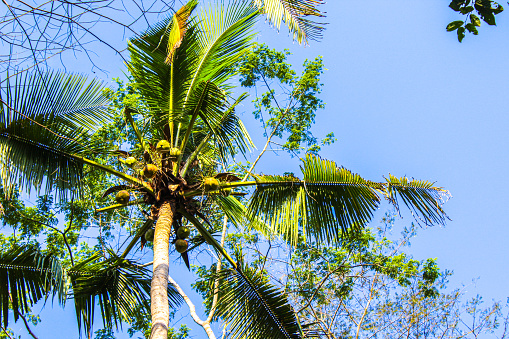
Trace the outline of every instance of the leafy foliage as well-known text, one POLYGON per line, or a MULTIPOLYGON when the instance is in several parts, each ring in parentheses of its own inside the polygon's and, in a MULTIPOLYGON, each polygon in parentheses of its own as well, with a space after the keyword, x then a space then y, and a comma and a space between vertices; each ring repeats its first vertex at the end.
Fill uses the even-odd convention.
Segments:
POLYGON ((300 43, 306 43, 310 40, 316 40, 321 37, 321 33, 324 29, 324 24, 313 21, 308 18, 313 17, 324 17, 324 13, 319 10, 318 6, 324 3, 322 0, 251 0, 259 8, 262 13, 266 14, 269 22, 279 30, 283 20, 288 27, 289 31, 293 33, 293 37, 300 43))
POLYGON ((38 249, 32 246, 19 247, 0 253, 0 317, 5 329, 8 324, 8 312, 9 306, 12 306, 15 321, 17 321, 20 315, 27 313, 34 304, 41 299, 50 295, 57 296, 60 303, 64 303, 66 294, 66 280, 63 269, 58 260, 51 256, 42 254, 38 249))
POLYGON ((249 218, 259 217, 270 226, 273 233, 282 234, 295 244, 299 236, 299 227, 302 226, 302 236, 310 235, 320 242, 338 242, 351 229, 356 231, 370 221, 381 200, 380 195, 388 197, 389 201, 398 207, 398 196, 410 208, 425 225, 436 223, 443 224, 447 218, 440 205, 443 198, 448 196, 448 192, 428 182, 396 178, 391 175, 387 183, 378 183, 366 180, 344 168, 338 168, 334 162, 309 154, 304 159, 301 168, 304 176, 302 180, 290 175, 286 176, 276 176, 270 175, 256 176, 257 187, 250 201, 247 213, 249 218))
POLYGON ((246 265, 242 265, 239 269, 229 269, 221 271, 215 278, 219 280, 220 299, 218 303, 216 316, 222 319, 229 324, 232 338, 265 338, 269 339, 284 338, 302 338, 300 326, 291 307, 288 302, 285 293, 268 282, 267 277, 246 265))
MULTIPOLYGON (((319 98, 322 88, 320 77, 324 70, 322 58, 318 57, 311 61, 305 60, 302 74, 297 76, 291 65, 287 62, 287 58, 291 53, 287 50, 280 52, 270 49, 264 44, 256 44, 239 60, 237 71, 242 88, 255 88, 260 83, 268 90, 253 100, 255 107, 254 116, 261 121, 265 130, 273 130, 272 134, 280 138, 287 137, 282 147, 293 154, 298 153, 303 149, 304 145, 308 147, 307 151, 318 152, 320 147, 310 130, 315 121, 316 112, 324 108, 326 104, 319 98), (277 86, 269 85, 270 80, 276 80, 280 83, 279 87, 283 88, 282 94, 276 91, 277 86), (285 101, 275 100, 282 95, 289 98, 285 101), (268 113, 268 117, 263 115, 268 113)), ((329 140, 332 144, 334 137, 332 133, 329 140)))
MULTIPOLYGON (((98 253, 75 265, 70 273, 77 318, 79 328, 84 327, 87 334, 90 329, 90 322, 94 317, 94 311, 97 300, 101 308, 102 318, 107 328, 112 328, 113 324, 117 327, 124 320, 135 318, 138 312, 137 306, 144 307, 147 313, 150 309, 149 301, 150 289, 150 278, 148 269, 137 267, 132 263, 115 255, 115 253, 110 251, 110 258, 100 261, 102 254, 98 253)), ((181 299, 176 291, 170 286, 169 293, 170 306, 174 307, 180 303, 181 299)))
POLYGON ((478 29, 481 25, 481 20, 485 22, 489 25, 496 25, 495 15, 499 14, 505 9, 498 3, 491 0, 452 0, 449 7, 455 11, 465 16, 464 20, 453 21, 447 25, 446 30, 450 32, 455 30, 457 33, 459 43, 464 39, 466 30, 474 35, 478 35, 478 29))
POLYGON ((56 188, 63 197, 72 188, 79 190, 79 182, 83 176, 83 164, 75 158, 69 157, 70 154, 81 156, 101 151, 100 145, 93 142, 89 135, 109 117, 106 106, 106 99, 102 92, 102 84, 95 80, 88 82, 86 77, 53 72, 44 74, 25 72, 8 79, 0 90, 0 175, 5 189, 12 189, 14 183, 27 190, 34 186, 38 188, 46 181, 46 192, 56 188))

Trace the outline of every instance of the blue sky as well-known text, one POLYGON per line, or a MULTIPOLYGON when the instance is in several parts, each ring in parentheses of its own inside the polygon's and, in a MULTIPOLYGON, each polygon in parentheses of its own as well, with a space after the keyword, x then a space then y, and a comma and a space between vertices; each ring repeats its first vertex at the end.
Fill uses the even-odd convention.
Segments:
MULTIPOLYGON (((327 69, 323 77, 325 109, 318 113, 314 133, 320 137, 333 130, 339 141, 323 150, 322 155, 371 180, 383 180, 383 175, 407 176, 432 181, 449 190, 453 197, 444 207, 451 219, 445 228, 435 227, 422 230, 414 240, 410 251, 416 259, 437 258, 439 267, 455 271, 450 286, 461 287, 464 283, 470 293, 480 293, 487 300, 505 300, 509 295, 507 284, 509 278, 507 241, 509 234, 506 218, 509 201, 506 190, 509 185, 508 167, 509 141, 507 130, 509 126, 506 97, 509 92, 508 44, 509 22, 506 12, 499 15, 497 28, 482 24, 479 36, 467 35, 462 44, 458 43, 455 34, 446 32, 445 27, 451 21, 461 19, 440 0, 419 1, 385 0, 331 1, 324 6, 328 23, 323 40, 304 48, 293 42, 284 28, 280 34, 260 24, 262 31, 257 40, 276 48, 289 48, 293 53, 292 62, 301 65, 304 59, 322 55, 327 69)), ((48 305, 42 314, 43 322, 34 329, 43 338, 55 338, 56 324, 69 323, 68 337, 77 337, 72 308, 54 313, 48 305)), ((267 173, 293 170, 297 172, 298 160, 282 156, 263 159, 257 170, 267 173)), ((96 71, 96 75, 109 82, 112 77, 122 76, 123 66, 118 57, 101 57, 101 65, 109 74, 96 71)), ((258 126, 246 111, 245 116, 250 132, 256 136, 258 126)), ((78 64, 76 71, 91 73, 90 65, 78 64)), ((407 215, 398 223, 401 229, 413 220, 407 215)), ((125 38, 119 35, 118 46, 125 44, 125 38)), ((261 138, 256 137, 258 149, 263 146, 261 138)), ((12 328, 20 328, 23 324, 17 323, 12 328)), ((198 328, 194 335, 202 336, 198 328)), ((380 210, 379 217, 386 211, 380 210)))

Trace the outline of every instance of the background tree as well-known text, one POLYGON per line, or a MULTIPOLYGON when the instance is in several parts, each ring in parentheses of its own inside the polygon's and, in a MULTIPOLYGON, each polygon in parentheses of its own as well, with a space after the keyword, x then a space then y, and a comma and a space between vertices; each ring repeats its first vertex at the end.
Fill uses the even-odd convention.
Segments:
MULTIPOLYGON (((267 240, 254 233, 248 234, 232 233, 228 235, 225 246, 233 251, 241 247, 247 262, 276 286, 283 287, 296 311, 301 323, 311 324, 307 331, 320 337, 333 339, 344 338, 474 338, 482 337, 507 338, 508 307, 499 301, 486 306, 479 295, 469 300, 465 296, 465 288, 451 289, 448 285, 448 279, 452 273, 446 270, 440 272, 435 259, 416 260, 404 252, 418 228, 413 224, 403 231, 399 239, 393 240, 394 223, 399 217, 394 213, 387 213, 375 230, 367 229, 343 240, 339 246, 330 247, 308 242, 300 242, 294 249, 277 239, 267 240)), ((201 278, 193 286, 202 295, 207 310, 212 306, 213 284, 211 280, 216 269, 216 263, 211 266, 202 265, 193 267, 201 278)), ((217 317, 225 338, 235 337, 229 330, 227 321, 217 317)))

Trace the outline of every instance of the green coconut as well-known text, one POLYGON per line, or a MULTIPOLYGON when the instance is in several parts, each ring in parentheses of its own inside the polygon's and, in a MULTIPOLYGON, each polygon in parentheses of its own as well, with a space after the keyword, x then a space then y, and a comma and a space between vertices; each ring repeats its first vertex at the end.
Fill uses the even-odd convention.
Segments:
POLYGON ((137 162, 136 158, 132 157, 128 157, 127 159, 126 157, 125 164, 128 166, 132 168, 136 163, 137 162))
POLYGON ((219 187, 219 183, 218 179, 212 177, 208 177, 204 179, 203 183, 203 187, 205 191, 210 191, 217 190, 219 187))
POLYGON ((177 237, 181 239, 185 239, 189 237, 190 233, 190 229, 188 227, 182 226, 177 229, 177 237))
POLYGON ((179 148, 174 147, 169 150, 168 157, 171 160, 177 160, 177 159, 181 154, 181 152, 179 148))
POLYGON ((122 204, 126 204, 129 202, 130 196, 129 192, 125 190, 120 190, 116 195, 115 199, 117 203, 122 204))
POLYGON ((154 229, 151 228, 147 230, 144 235, 145 240, 149 242, 152 242, 154 238, 154 233, 155 233, 154 229))
POLYGON ((177 252, 181 253, 185 252, 188 248, 188 243, 186 240, 182 239, 177 239, 177 240, 175 243, 175 247, 177 251, 177 252))
POLYGON ((160 153, 165 153, 169 152, 171 148, 170 143, 166 140, 161 140, 157 143, 156 147, 156 151, 160 153))
POLYGON ((145 177, 149 178, 149 179, 153 178, 158 170, 157 166, 156 166, 152 164, 147 164, 143 170, 145 177))

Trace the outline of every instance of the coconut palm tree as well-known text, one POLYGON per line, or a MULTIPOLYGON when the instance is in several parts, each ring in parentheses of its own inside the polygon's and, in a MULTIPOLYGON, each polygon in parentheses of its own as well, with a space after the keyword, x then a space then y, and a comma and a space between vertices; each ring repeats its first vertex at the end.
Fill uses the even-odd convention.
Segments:
MULTIPOLYGON (((0 271, 12 278, 12 284, 0 288, 0 302, 4 307, 17 298, 23 301, 11 305, 26 305, 35 302, 51 291, 63 298, 65 281, 70 279, 79 324, 89 333, 95 304, 98 298, 103 318, 108 326, 134 315, 134 305, 146 305, 147 273, 126 259, 132 249, 155 224, 153 243, 154 260, 150 288, 150 303, 152 318, 152 338, 167 338, 170 305, 177 302, 176 292, 168 287, 169 251, 171 241, 186 261, 188 245, 183 219, 192 224, 204 240, 230 263, 231 267, 220 274, 223 298, 218 307, 219 316, 227 319, 236 337, 263 338, 301 338, 305 336, 305 326, 299 324, 283 293, 243 264, 240 256, 232 258, 214 238, 206 226, 208 219, 199 201, 206 199, 224 213, 236 226, 247 225, 265 234, 281 234, 289 243, 295 243, 300 235, 329 243, 337 242, 346 234, 366 225, 384 197, 397 206, 400 201, 410 208, 418 220, 426 224, 443 224, 446 216, 440 205, 448 192, 428 182, 390 176, 382 183, 366 180, 331 161, 309 154, 301 161, 302 177, 252 174, 253 181, 241 180, 232 173, 220 173, 217 165, 249 150, 253 143, 234 109, 244 96, 232 99, 232 66, 250 45, 254 33, 252 29, 259 12, 246 2, 235 2, 204 8, 198 16, 192 15, 198 2, 191 0, 169 19, 160 23, 129 43, 131 58, 128 68, 148 109, 139 111, 127 106, 122 113, 136 135, 137 145, 130 151, 107 150, 90 135, 110 118, 100 84, 94 81, 89 83, 82 77, 53 73, 24 75, 8 81, 0 99, 0 171, 5 188, 17 184, 26 189, 46 184, 46 190, 56 192, 63 200, 79 193, 84 166, 90 166, 123 180, 125 184, 112 187, 104 194, 116 194, 118 204, 98 209, 98 213, 135 204, 149 206, 152 213, 121 254, 110 252, 110 259, 100 261, 97 256, 76 264, 64 274, 52 257, 43 257, 34 249, 26 259, 21 253, 0 256, 0 271), (126 166, 125 172, 91 159, 99 153, 118 157, 126 166), (234 191, 242 187, 254 189, 247 206, 237 199, 234 191), (33 274, 17 275, 16 268, 27 267, 33 274), (128 201, 133 193, 143 197, 134 201, 128 201), (25 288, 31 296, 24 296, 25 288)), ((23 313, 27 308, 17 307, 15 312, 23 313)), ((315 1, 296 1, 307 6, 315 1)), ((5 307, 2 318, 7 319, 5 307)))

